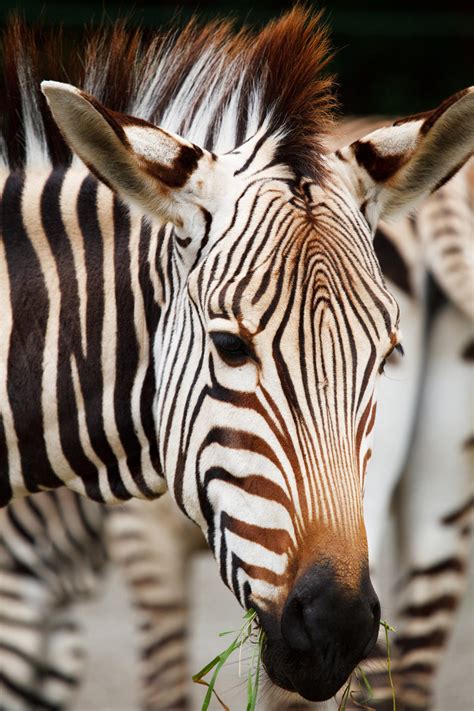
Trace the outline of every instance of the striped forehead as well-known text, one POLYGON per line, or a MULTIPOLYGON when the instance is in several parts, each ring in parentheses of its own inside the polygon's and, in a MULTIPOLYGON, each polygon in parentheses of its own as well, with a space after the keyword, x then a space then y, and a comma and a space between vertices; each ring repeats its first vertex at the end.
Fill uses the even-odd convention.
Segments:
POLYGON ((246 327, 252 332, 262 328, 275 301, 279 301, 279 308, 291 301, 295 307, 300 303, 314 310, 322 300, 342 302, 347 299, 363 300, 368 309, 378 313, 382 321, 382 330, 392 330, 398 319, 398 306, 385 287, 373 247, 371 234, 364 217, 336 192, 328 190, 307 181, 303 181, 286 192, 272 190, 266 197, 267 210, 260 203, 258 220, 254 223, 250 213, 243 229, 231 231, 209 253, 200 270, 200 301, 209 318, 222 317, 242 323, 243 319, 249 322, 246 327))

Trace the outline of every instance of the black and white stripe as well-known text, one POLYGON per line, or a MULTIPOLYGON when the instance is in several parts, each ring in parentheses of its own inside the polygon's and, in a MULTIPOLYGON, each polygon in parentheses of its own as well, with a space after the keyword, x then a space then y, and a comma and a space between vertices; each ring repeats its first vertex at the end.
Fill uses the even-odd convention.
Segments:
POLYGON ((82 678, 85 650, 81 633, 72 613, 72 605, 93 593, 104 568, 107 557, 104 535, 106 509, 66 489, 55 492, 46 492, 14 502, 0 512, 0 706, 6 711, 29 709, 56 711, 70 707, 82 678))
MULTIPOLYGON (((374 388, 382 366, 399 341, 399 308, 384 284, 371 239, 379 218, 409 207, 437 187, 469 157, 474 139, 470 126, 474 91, 464 89, 432 112, 378 130, 331 155, 321 145, 331 101, 328 82, 317 75, 327 60, 327 41, 315 18, 298 8, 255 36, 246 31, 234 37, 225 23, 198 30, 192 23, 179 38, 159 37, 147 47, 140 34, 131 37, 118 25, 111 31, 110 48, 99 33, 87 47, 86 77, 77 80, 106 100, 109 90, 116 100, 112 109, 78 87, 51 80, 41 84, 51 112, 19 170, 2 173, 3 234, 0 260, 5 326, 0 332, 0 456, 2 499, 64 485, 101 502, 157 496, 168 486, 181 509, 201 527, 217 559, 222 578, 244 606, 255 605, 268 637, 265 653, 270 676, 315 698, 324 698, 343 680, 371 639, 379 610, 367 573, 367 547, 362 508, 362 494, 375 414, 374 388), (321 565, 333 571, 338 595, 352 591, 363 614, 345 619, 355 643, 343 654, 334 640, 337 663, 314 679, 308 660, 300 656, 295 679, 287 680, 283 658, 295 659, 293 643, 279 636, 283 609, 302 576, 309 572, 316 587, 321 565), (31 163, 58 135, 54 121, 77 156, 68 168, 60 161, 53 167, 31 163), (138 108, 161 127, 128 113, 138 108), (111 190, 132 206, 125 208, 111 190), (356 618, 365 629, 351 629, 356 618), (281 645, 285 655, 269 653, 281 645), (113 82, 107 85, 112 62, 113 82)), ((20 86, 25 59, 17 24, 10 40, 25 128, 33 105, 47 117, 46 108, 20 86)), ((11 169, 19 152, 7 142, 11 169)))

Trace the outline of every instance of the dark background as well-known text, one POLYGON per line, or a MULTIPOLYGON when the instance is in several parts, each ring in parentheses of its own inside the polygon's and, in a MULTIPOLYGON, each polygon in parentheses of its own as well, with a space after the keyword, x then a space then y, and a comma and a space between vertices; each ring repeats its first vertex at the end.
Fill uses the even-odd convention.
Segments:
MULTIPOLYGON (((401 0, 395 2, 352 0, 326 0, 326 2, 306 4, 326 8, 326 18, 332 30, 333 46, 338 50, 332 66, 338 77, 338 93, 344 113, 380 113, 402 115, 432 108, 450 94, 474 82, 474 0, 446 0, 442 3, 428 2, 401 0)), ((150 27, 166 25, 176 17, 181 24, 194 13, 203 18, 233 14, 237 22, 259 25, 292 6, 293 2, 273 0, 249 0, 212 2, 208 0, 183 0, 179 3, 139 0, 134 3, 85 0, 20 0, 16 2, 0 0, 0 21, 3 25, 10 12, 16 10, 25 15, 29 22, 41 21, 43 25, 62 24, 68 36, 78 32, 84 24, 99 23, 104 16, 108 21, 125 14, 132 23, 150 27)))

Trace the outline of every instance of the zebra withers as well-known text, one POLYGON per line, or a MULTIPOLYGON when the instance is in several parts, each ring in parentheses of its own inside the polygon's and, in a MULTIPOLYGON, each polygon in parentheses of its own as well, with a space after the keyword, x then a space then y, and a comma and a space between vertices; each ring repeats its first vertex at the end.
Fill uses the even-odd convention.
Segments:
MULTIPOLYGON (((86 91, 51 80, 42 85, 56 123, 80 160, 49 168, 46 147, 59 139, 49 121, 43 129, 31 121, 36 101, 19 80, 28 150, 21 172, 3 175, 4 236, 0 261, 2 312, 6 314, 0 347, 2 416, 0 434, 3 498, 64 484, 102 502, 152 496, 169 487, 180 508, 201 527, 217 559, 222 578, 243 605, 255 607, 266 636, 264 662, 272 681, 316 701, 332 696, 376 640, 381 610, 369 579, 361 495, 375 417, 374 387, 384 361, 399 342, 398 306, 385 287, 373 249, 372 234, 378 218, 409 207, 444 181, 472 152, 473 91, 462 91, 433 111, 380 130, 331 155, 322 144, 331 102, 328 82, 317 77, 327 58, 327 39, 315 20, 298 8, 258 33, 232 33, 226 24, 186 28, 180 36, 158 37, 148 45, 119 28, 92 39, 86 50, 85 75, 77 81, 86 91), (130 212, 110 191, 111 187, 132 206, 130 212)), ((18 79, 30 76, 18 58, 14 66, 18 79)), ((6 141, 13 164, 19 150, 6 141)), ((13 47, 20 54, 21 36, 13 47)))

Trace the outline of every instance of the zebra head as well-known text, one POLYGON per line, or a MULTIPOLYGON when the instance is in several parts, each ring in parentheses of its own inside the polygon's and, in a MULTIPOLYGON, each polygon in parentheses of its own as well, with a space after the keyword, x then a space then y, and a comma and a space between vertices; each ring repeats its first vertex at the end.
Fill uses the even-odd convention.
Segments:
POLYGON ((442 183, 472 152, 474 92, 460 92, 434 111, 378 130, 333 154, 321 155, 318 176, 300 174, 279 150, 286 140, 284 127, 277 132, 269 119, 235 149, 217 154, 144 121, 110 111, 89 95, 69 85, 47 82, 42 86, 55 119, 71 147, 103 182, 161 225, 156 238, 161 240, 162 315, 154 337, 157 380, 155 415, 162 465, 169 487, 181 508, 201 527, 217 560, 222 578, 244 607, 254 607, 266 635, 264 662, 272 681, 313 701, 331 697, 376 642, 381 611, 369 577, 362 497, 376 407, 374 389, 385 360, 400 341, 397 304, 386 289, 371 244, 377 220, 411 206, 442 183))

